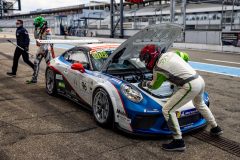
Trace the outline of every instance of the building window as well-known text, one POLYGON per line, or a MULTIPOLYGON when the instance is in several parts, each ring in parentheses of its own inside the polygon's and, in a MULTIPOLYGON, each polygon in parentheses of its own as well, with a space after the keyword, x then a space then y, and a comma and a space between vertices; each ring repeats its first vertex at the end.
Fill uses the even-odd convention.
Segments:
POLYGON ((209 14, 209 20, 215 20, 216 18, 216 14, 209 14))
POLYGON ((165 16, 162 16, 162 21, 166 21, 166 20, 165 16))
POLYGON ((203 17, 204 20, 207 20, 208 14, 204 14, 203 17))
POLYGON ((200 15, 196 15, 196 20, 200 20, 200 15))
POLYGON ((175 21, 178 21, 178 16, 175 16, 175 21))
POLYGON ((189 20, 189 15, 186 15, 186 20, 189 20))
POLYGON ((216 15, 216 19, 219 20, 221 19, 221 14, 220 13, 216 15))
POLYGON ((196 20, 196 16, 194 15, 189 15, 189 20, 194 21, 192 20, 196 20))
POLYGON ((165 19, 165 21, 170 21, 170 16, 166 16, 165 19))

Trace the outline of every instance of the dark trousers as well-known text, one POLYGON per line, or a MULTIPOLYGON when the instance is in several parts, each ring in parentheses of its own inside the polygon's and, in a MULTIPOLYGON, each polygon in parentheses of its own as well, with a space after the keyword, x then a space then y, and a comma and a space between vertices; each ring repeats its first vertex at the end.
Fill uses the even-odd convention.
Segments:
POLYGON ((18 66, 18 61, 21 55, 22 55, 24 62, 27 63, 34 71, 34 64, 29 60, 29 56, 27 52, 26 54, 26 52, 21 50, 22 49, 16 48, 14 55, 13 62, 12 73, 15 74, 16 74, 18 66))

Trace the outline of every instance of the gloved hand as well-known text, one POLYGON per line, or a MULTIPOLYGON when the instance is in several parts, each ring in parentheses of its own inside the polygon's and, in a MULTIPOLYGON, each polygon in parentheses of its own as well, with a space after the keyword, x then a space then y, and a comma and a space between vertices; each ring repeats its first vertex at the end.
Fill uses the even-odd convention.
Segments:
POLYGON ((25 46, 24 51, 28 51, 28 47, 26 47, 25 46))
POLYGON ((41 55, 44 55, 44 51, 42 51, 38 53, 41 55))
POLYGON ((146 87, 146 85, 148 81, 147 80, 143 80, 142 83, 142 87, 146 87))

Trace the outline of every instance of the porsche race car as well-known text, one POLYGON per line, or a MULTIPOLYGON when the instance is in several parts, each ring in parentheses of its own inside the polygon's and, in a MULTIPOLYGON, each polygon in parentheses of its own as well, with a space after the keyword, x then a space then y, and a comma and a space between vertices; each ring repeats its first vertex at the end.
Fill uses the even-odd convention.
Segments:
MULTIPOLYGON (((179 88, 166 81, 163 84, 158 90, 151 90, 141 86, 141 81, 145 79, 152 80, 152 71, 147 70, 144 63, 139 60, 138 56, 143 47, 149 44, 154 44, 160 46, 162 52, 166 52, 184 28, 178 24, 170 23, 168 24, 160 24, 152 25, 140 31, 121 44, 88 44, 74 47, 68 50, 58 57, 50 61, 46 70, 46 89, 49 95, 58 94, 67 97, 80 105, 91 110, 96 121, 100 126, 105 127, 114 126, 120 130, 131 134, 142 135, 171 135, 164 117, 162 113, 162 108, 172 94, 174 94, 179 88)), ((190 101, 179 109, 176 113, 179 121, 180 127, 183 133, 207 126, 206 121, 196 109, 190 101)), ((204 102, 209 105, 209 96, 204 92, 204 102)))

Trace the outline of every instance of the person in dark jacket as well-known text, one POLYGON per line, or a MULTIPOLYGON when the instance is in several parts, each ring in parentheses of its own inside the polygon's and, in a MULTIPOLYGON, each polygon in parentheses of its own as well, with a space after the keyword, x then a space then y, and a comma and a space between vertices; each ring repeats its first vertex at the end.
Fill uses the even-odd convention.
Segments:
POLYGON ((16 25, 17 29, 16 31, 16 35, 17 45, 18 45, 23 48, 24 48, 25 51, 22 50, 17 47, 16 48, 14 55, 13 61, 12 72, 7 72, 7 75, 11 76, 16 77, 16 74, 18 65, 18 61, 21 55, 22 55, 24 62, 27 63, 34 71, 34 64, 29 60, 29 56, 27 52, 25 52, 29 50, 29 43, 30 41, 29 36, 27 31, 23 26, 23 21, 21 20, 17 20, 16 25))

